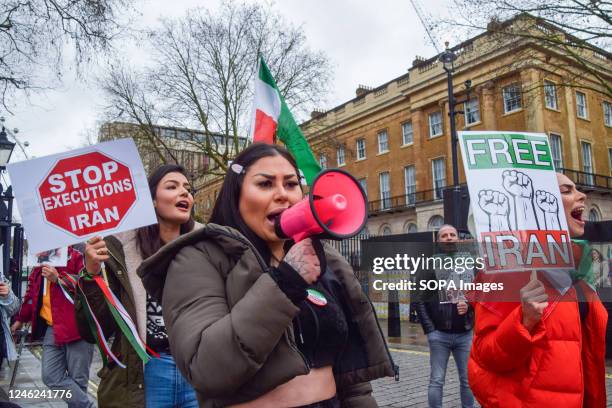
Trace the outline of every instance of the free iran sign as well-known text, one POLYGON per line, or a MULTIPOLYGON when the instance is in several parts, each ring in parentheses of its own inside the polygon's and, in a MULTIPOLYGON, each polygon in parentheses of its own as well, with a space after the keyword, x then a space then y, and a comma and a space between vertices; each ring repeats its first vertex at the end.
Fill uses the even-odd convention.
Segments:
POLYGON ((7 166, 29 245, 29 252, 33 253, 82 242, 94 235, 108 235, 152 224, 157 222, 144 170, 137 150, 132 139, 121 139, 64 153, 11 164, 7 166))
POLYGON ((91 152, 59 160, 43 180, 38 188, 39 197, 42 204, 44 217, 47 222, 79 237, 117 227, 137 200, 129 167, 121 163, 109 156, 100 152, 91 152))

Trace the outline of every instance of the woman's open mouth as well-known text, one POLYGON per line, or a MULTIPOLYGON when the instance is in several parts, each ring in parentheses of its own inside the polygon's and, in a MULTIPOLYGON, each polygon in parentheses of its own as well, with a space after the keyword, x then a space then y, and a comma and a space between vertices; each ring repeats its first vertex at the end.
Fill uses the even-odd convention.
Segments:
POLYGON ((179 201, 176 205, 176 207, 183 211, 189 211, 189 209, 190 207, 188 202, 183 200, 184 201, 179 201))
POLYGON ((583 218, 582 218, 585 207, 581 206, 573 209, 570 214, 572 219, 577 222, 581 224, 584 224, 583 218))
POLYGON ((282 212, 286 210, 286 208, 278 208, 274 210, 273 210, 269 213, 266 216, 267 220, 273 224, 275 223, 277 217, 278 218, 282 212))

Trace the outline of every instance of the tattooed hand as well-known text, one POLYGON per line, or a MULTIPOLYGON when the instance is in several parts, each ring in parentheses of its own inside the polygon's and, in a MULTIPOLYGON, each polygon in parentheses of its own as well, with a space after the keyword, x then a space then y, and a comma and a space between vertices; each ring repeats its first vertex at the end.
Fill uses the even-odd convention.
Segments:
POLYGON ((320 262, 317 256, 311 240, 310 238, 306 238, 291 247, 289 251, 286 255, 283 261, 288 264, 299 273, 304 280, 309 284, 311 284, 317 280, 321 272, 320 262))

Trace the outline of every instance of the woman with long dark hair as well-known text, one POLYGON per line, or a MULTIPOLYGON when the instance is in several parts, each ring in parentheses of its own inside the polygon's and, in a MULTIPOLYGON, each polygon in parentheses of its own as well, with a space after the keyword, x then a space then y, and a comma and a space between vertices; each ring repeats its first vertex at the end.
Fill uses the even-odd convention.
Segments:
POLYGON ((346 260, 330 246, 309 238, 296 243, 278 238, 273 221, 285 210, 300 201, 303 196, 296 162, 286 149, 275 145, 253 144, 238 155, 230 166, 208 225, 169 244, 143 263, 138 271, 151 295, 161 298, 172 353, 180 370, 195 388, 202 407, 327 407, 377 407, 369 380, 395 375, 395 368, 370 303, 346 260))
MULTIPOLYGON (((95 237, 88 241, 85 248, 85 273, 81 281, 83 292, 106 337, 115 336, 110 350, 127 368, 123 369, 111 360, 99 373, 101 379, 98 391, 98 404, 102 407, 198 407, 193 389, 178 372, 169 350, 168 340, 160 304, 148 296, 136 271, 144 259, 148 258, 164 245, 193 230, 196 225, 191 215, 193 200, 184 167, 176 165, 163 165, 155 170, 147 179, 159 223, 105 238, 95 237), (117 325, 100 289, 94 281, 87 278, 102 273, 101 263, 105 265, 104 275, 111 290, 121 302, 136 325, 139 336, 161 357, 151 359, 145 366, 117 325)), ((84 338, 91 342, 96 342, 88 321, 86 307, 79 297, 75 306, 79 330, 84 338)))

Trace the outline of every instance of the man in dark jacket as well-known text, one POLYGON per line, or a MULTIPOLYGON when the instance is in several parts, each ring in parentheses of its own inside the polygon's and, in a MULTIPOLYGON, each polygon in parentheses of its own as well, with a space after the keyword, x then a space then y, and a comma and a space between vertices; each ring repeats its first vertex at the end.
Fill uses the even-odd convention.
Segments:
POLYGON ((94 407, 87 394, 90 367, 93 355, 93 345, 82 340, 77 328, 73 303, 74 289, 69 282, 75 282, 79 272, 83 267, 83 259, 81 253, 69 247, 67 267, 54 267, 46 265, 34 268, 29 276, 27 289, 20 312, 11 328, 13 332, 21 328, 24 323, 31 322, 32 332, 32 340, 43 339, 42 372, 42 381, 51 389, 62 390, 63 394, 59 396, 64 398, 70 408, 94 407))
MULTIPOLYGON (((455 296, 442 303, 437 293, 433 298, 421 298, 416 304, 417 312, 424 331, 427 336, 430 349, 430 380, 428 390, 429 408, 442 408, 443 389, 448 361, 451 352, 457 365, 460 381, 462 408, 474 408, 474 398, 468 383, 467 366, 472 340, 472 331, 474 318, 473 311, 465 299, 459 296, 455 296)), ((454 226, 446 224, 439 229, 437 236, 439 243, 453 243, 458 241, 458 232, 454 226)), ((455 295, 455 292, 448 291, 445 295, 455 295)))

